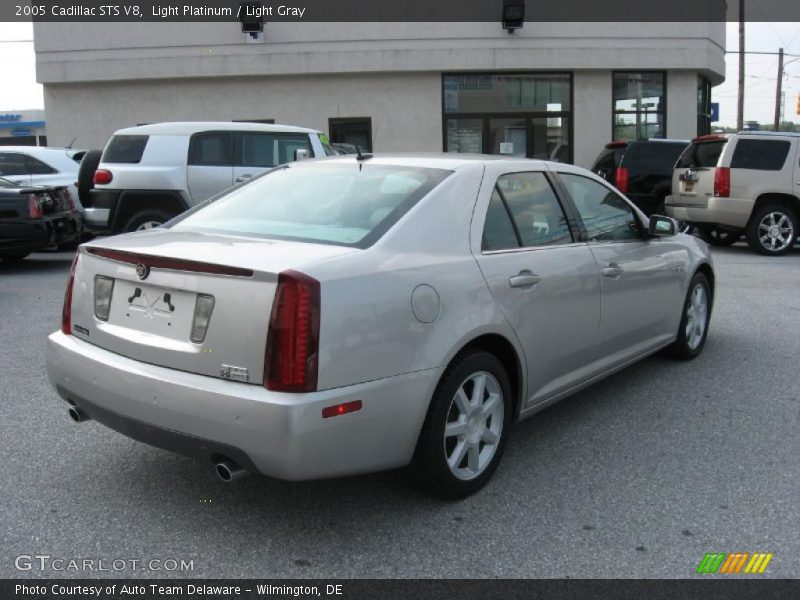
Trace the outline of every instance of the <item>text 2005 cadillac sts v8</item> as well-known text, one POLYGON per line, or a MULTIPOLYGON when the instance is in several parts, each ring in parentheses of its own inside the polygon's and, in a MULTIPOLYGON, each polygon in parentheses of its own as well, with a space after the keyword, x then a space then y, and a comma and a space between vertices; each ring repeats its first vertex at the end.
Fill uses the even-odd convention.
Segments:
POLYGON ((49 336, 48 375, 76 421, 92 418, 137 440, 213 461, 222 479, 231 480, 249 471, 297 481, 408 466, 429 487, 447 496, 465 496, 484 485, 498 465, 512 423, 664 347, 683 359, 698 356, 706 339, 714 289, 714 273, 706 244, 675 232, 673 221, 665 217, 647 218, 601 178, 575 166, 537 161, 439 155, 389 156, 351 155, 281 166, 154 230, 101 240, 80 246, 67 287, 61 331, 49 336))

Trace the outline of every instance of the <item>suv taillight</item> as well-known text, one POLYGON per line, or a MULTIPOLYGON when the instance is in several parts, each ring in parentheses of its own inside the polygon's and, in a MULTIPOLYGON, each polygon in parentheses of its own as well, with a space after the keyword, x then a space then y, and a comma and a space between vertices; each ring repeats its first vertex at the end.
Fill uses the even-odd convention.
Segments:
POLYGON ((620 167, 615 170, 615 186, 619 191, 623 193, 627 193, 628 189, 628 169, 620 167))
POLYGON ((39 203, 39 200, 36 194, 29 194, 28 199, 28 207, 29 217, 32 219, 40 219, 43 215, 42 209, 39 203))
POLYGON ((104 169, 99 169, 95 171, 93 178, 93 184, 107 184, 111 182, 113 178, 112 172, 104 169))
POLYGON ((62 333, 69 335, 72 334, 71 319, 72 294, 76 269, 79 256, 79 252, 76 252, 75 256, 72 262, 64 298, 62 313, 62 320, 61 329, 62 333))
POLYGON ((726 167, 717 167, 715 172, 714 181, 714 196, 719 197, 730 197, 730 169, 726 167))
POLYGON ((286 271, 279 274, 277 287, 270 317, 264 368, 264 385, 268 390, 286 392, 310 392, 316 390, 319 358, 320 304, 320 285, 318 281, 304 274, 293 271, 286 271))

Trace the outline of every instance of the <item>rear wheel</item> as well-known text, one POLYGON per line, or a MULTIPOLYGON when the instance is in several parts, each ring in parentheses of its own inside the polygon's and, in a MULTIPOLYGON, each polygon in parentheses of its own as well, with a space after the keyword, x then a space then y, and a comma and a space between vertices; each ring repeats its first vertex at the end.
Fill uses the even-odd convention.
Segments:
POLYGON ((797 239, 798 223, 793 211, 781 204, 771 204, 759 208, 753 216, 747 230, 746 235, 748 244, 751 249, 762 254, 774 256, 786 253, 793 247, 797 239))
POLYGON ((708 278, 702 273, 696 273, 692 279, 684 303, 682 316, 676 341, 670 346, 670 350, 674 357, 686 360, 690 360, 696 357, 701 353, 707 337, 711 308, 711 292, 708 278))
POLYGON ((494 473, 504 450, 512 415, 511 388, 507 373, 501 362, 493 355, 482 350, 464 356, 446 370, 433 397, 417 446, 412 466, 413 474, 424 487, 449 498, 461 498, 473 493, 483 487, 494 473))
POLYGON ((168 212, 155 209, 148 209, 135 214, 130 218, 123 228, 123 232, 141 231, 151 229, 159 226, 173 218, 168 212))
POLYGON ((742 233, 723 230, 712 227, 703 227, 699 229, 701 238, 709 244, 713 246, 723 247, 732 245, 740 239, 742 233))

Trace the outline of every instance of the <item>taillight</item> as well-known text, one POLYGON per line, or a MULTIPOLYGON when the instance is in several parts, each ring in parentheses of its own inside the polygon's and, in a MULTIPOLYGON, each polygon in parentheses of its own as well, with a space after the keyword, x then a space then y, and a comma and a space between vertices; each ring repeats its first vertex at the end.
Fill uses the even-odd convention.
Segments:
POLYGON ((93 180, 94 184, 107 184, 111 182, 113 178, 113 174, 109 171, 104 169, 99 169, 94 172, 93 180))
POLYGON ((308 392, 315 391, 317 386, 319 351, 320 305, 320 286, 318 281, 304 274, 293 271, 286 271, 279 274, 278 283, 270 317, 264 371, 264 386, 273 391, 290 392, 308 392))
POLYGON ((717 167, 715 172, 714 181, 714 196, 719 197, 730 197, 730 169, 726 167, 717 167))
POLYGON ((79 256, 77 252, 72 262, 64 298, 64 302, 62 312, 62 320, 61 329, 62 333, 69 335, 72 333, 71 313, 72 299, 72 294, 76 269, 79 256))
POLYGON ((623 193, 627 193, 628 189, 628 169, 620 167, 615 170, 615 186, 619 191, 623 193))
POLYGON ((29 194, 28 199, 28 207, 29 217, 32 219, 40 219, 43 215, 42 209, 38 198, 36 194, 29 194))

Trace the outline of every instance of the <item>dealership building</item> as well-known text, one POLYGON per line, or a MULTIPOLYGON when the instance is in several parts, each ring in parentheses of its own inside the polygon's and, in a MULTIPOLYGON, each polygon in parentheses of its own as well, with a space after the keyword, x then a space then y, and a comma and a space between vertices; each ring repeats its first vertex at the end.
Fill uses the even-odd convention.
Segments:
POLYGON ((261 121, 306 126, 330 133, 331 141, 357 144, 379 152, 408 151, 480 152, 566 161, 588 167, 604 144, 612 140, 654 137, 687 138, 710 131, 710 89, 724 79, 725 23, 528 23, 511 34, 498 23, 266 23, 262 34, 245 34, 239 22, 172 23, 34 23, 37 77, 44 87, 48 139, 51 145, 67 144, 76 137, 75 147, 102 147, 116 129, 138 124, 180 120, 261 121))

